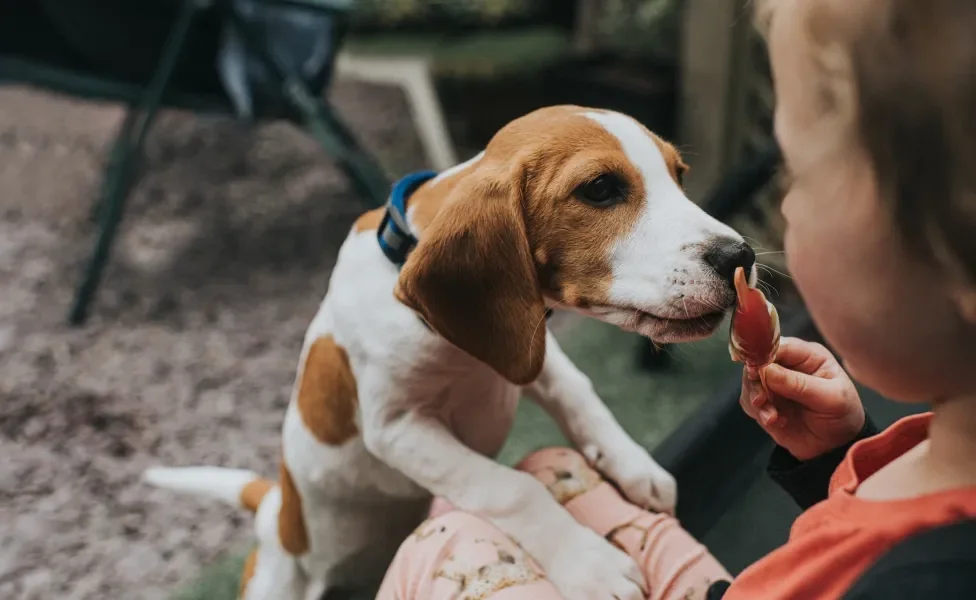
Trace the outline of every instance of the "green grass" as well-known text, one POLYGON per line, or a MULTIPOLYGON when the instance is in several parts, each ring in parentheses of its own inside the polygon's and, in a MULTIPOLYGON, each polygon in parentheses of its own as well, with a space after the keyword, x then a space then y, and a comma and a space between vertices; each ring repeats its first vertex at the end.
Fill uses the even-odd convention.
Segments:
POLYGON ((245 552, 241 552, 224 558, 217 562, 203 568, 199 576, 172 597, 172 600, 236 600, 239 589, 239 577, 243 567, 245 552))
MULTIPOLYGON (((737 369, 728 356, 726 330, 705 341, 670 349, 673 359, 670 367, 656 373, 638 369, 637 356, 641 345, 648 342, 632 334, 626 334, 614 327, 591 320, 583 320, 559 335, 563 350, 593 381, 598 392, 627 431, 643 446, 652 449, 705 399, 716 390, 718 385, 737 369)), ((565 440, 549 416, 532 403, 524 400, 520 406, 515 427, 499 458, 503 463, 512 464, 531 451, 545 446, 565 444, 565 440)), ((234 600, 245 549, 237 549, 232 556, 203 569, 199 576, 172 600, 234 600)))

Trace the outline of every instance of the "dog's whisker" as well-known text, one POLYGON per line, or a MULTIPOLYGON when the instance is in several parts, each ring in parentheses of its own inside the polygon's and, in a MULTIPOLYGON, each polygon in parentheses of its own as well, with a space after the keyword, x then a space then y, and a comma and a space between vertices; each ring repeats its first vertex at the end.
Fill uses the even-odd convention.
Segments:
POLYGON ((717 311, 723 311, 726 309, 716 301, 705 298, 702 301, 705 305, 717 311))
POLYGON ((761 280, 757 280, 756 285, 757 288, 764 292, 767 296, 771 288, 769 284, 761 280))
POLYGON ((766 296, 775 295, 779 295, 778 291, 775 287, 768 283, 761 281, 757 281, 757 287, 764 292, 766 296))
POLYGON ((756 267, 759 269, 764 269, 771 273, 776 274, 785 278, 792 280, 793 277, 774 268, 769 265, 762 263, 756 263, 756 267))
POLYGON ((684 354, 688 355, 687 349, 683 348, 683 344, 679 344, 668 347, 667 345, 659 350, 664 352, 674 360, 680 360, 671 350, 672 347, 684 354))
POLYGON ((743 239, 752 246, 754 250, 764 250, 760 241, 754 238, 748 236, 742 235, 743 239))
MULTIPOLYGON (((706 297, 693 297, 692 299, 696 302, 703 305, 709 309, 713 309, 716 311, 723 311, 725 308, 718 304, 717 301, 710 299, 706 297)), ((686 310, 687 313, 687 307, 686 310)))

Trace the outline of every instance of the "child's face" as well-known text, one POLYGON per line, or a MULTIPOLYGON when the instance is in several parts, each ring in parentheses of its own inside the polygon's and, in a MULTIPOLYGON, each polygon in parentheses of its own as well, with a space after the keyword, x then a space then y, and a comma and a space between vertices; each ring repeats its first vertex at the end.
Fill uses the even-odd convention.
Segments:
POLYGON ((879 195, 871 163, 854 138, 831 130, 839 128, 824 112, 823 95, 818 95, 818 84, 825 78, 812 58, 819 52, 806 33, 804 1, 780 0, 772 21, 769 40, 777 101, 775 130, 793 181, 781 207, 787 222, 785 244, 790 270, 819 328, 855 378, 891 398, 906 401, 927 401, 976 391, 976 329, 960 315, 960 288, 951 289, 942 271, 913 256, 896 233, 889 210, 879 195))

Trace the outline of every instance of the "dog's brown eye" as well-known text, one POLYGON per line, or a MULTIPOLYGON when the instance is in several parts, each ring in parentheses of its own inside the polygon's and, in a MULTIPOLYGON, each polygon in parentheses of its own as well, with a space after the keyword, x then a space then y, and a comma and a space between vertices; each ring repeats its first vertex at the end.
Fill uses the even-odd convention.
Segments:
POLYGON ((604 174, 581 186, 578 191, 579 197, 586 202, 595 206, 604 207, 612 205, 622 201, 624 196, 623 187, 619 180, 615 176, 608 174, 604 174))

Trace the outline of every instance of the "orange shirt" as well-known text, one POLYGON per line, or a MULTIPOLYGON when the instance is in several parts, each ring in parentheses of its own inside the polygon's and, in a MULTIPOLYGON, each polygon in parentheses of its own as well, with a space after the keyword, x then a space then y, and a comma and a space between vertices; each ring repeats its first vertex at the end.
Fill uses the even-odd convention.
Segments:
POLYGON ((913 498, 889 501, 862 500, 853 494, 861 482, 926 438, 931 413, 904 418, 878 435, 855 443, 832 477, 827 499, 806 511, 794 523, 787 543, 742 572, 725 594, 722 600, 771 600, 840 599, 866 569, 895 544, 910 534, 967 517, 976 517, 976 488, 960 488, 913 498))

